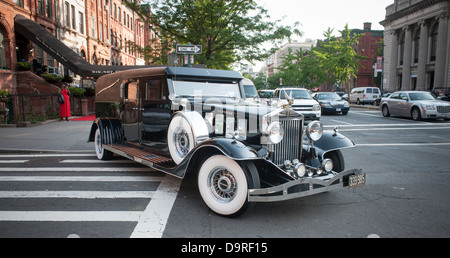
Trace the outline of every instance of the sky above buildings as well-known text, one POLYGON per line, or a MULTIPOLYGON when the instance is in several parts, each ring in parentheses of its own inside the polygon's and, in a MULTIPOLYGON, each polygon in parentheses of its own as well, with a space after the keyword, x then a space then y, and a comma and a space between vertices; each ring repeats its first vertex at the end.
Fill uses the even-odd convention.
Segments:
MULTIPOLYGON (((333 35, 339 36, 339 30, 343 30, 347 23, 350 29, 363 29, 363 25, 366 21, 372 23, 372 30, 381 30, 385 29, 378 23, 385 19, 386 11, 386 7, 394 3, 394 0, 257 0, 261 6, 268 10, 270 17, 274 20, 283 18, 282 24, 293 26, 297 20, 301 24, 299 28, 303 33, 302 38, 292 38, 302 43, 308 39, 316 40, 324 38, 323 33, 329 28, 335 29, 333 35)), ((259 71, 263 64, 262 62, 257 62, 254 66, 255 71, 259 71)))
POLYGON ((383 27, 378 23, 385 18, 386 12, 385 8, 389 5, 394 3, 394 0, 258 0, 259 4, 267 9, 272 19, 280 19, 284 17, 283 25, 292 25, 297 21, 301 23, 300 29, 304 34, 302 41, 307 38, 314 39, 323 39, 323 33, 329 27, 334 29, 335 35, 338 35, 338 31, 343 29, 347 23, 350 29, 363 28, 363 22, 372 22, 372 29, 377 30, 383 30, 383 27))

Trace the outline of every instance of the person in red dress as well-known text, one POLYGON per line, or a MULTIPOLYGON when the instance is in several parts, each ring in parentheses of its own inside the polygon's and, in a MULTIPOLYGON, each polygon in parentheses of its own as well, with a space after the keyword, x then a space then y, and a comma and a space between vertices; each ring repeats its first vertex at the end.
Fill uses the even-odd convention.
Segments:
POLYGON ((63 85, 62 91, 61 91, 63 95, 65 100, 63 104, 60 104, 60 121, 64 121, 63 120, 65 117, 66 121, 69 121, 69 117, 71 116, 70 105, 70 100, 68 87, 67 85, 63 85))

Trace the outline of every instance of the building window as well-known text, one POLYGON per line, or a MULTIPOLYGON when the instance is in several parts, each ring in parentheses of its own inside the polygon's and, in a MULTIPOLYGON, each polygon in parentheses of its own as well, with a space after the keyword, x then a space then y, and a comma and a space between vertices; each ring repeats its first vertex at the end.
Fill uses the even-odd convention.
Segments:
POLYGON ((18 6, 22 7, 23 9, 24 5, 24 0, 14 0, 15 4, 18 6))
POLYGON ((118 7, 118 21, 121 22, 121 9, 122 8, 118 7))
POLYGON ((46 3, 46 10, 47 14, 46 14, 48 18, 52 18, 52 11, 51 0, 47 0, 46 3))
POLYGON ((0 69, 6 68, 6 60, 5 55, 4 42, 3 43, 4 38, 2 30, 0 28, 0 69))
POLYGON ((72 29, 76 30, 76 19, 75 12, 75 8, 72 4, 71 7, 71 11, 72 17, 71 15, 72 21, 72 29))
POLYGON ((418 63, 419 57, 420 38, 421 29, 419 27, 418 30, 416 32, 414 39, 414 63, 418 63))
POLYGON ((437 45, 438 31, 439 23, 435 24, 432 30, 431 37, 431 46, 430 61, 435 61, 436 59, 437 45))
POLYGON ((66 25, 69 29, 70 27, 70 12, 69 3, 67 2, 65 2, 65 15, 66 25))
POLYGON ((84 34, 84 18, 83 18, 84 16, 82 12, 79 12, 79 30, 81 34, 84 34))
POLYGON ((95 25, 95 18, 93 17, 91 17, 91 37, 96 38, 95 25))
POLYGON ((102 30, 103 32, 103 27, 102 22, 100 22, 98 28, 99 26, 98 34, 100 35, 98 36, 99 40, 103 41, 103 35, 102 30))
POLYGON ((45 13, 44 8, 44 3, 43 1, 45 0, 38 0, 38 13, 42 15, 46 14, 45 13))
POLYGON ((399 65, 402 66, 404 61, 404 57, 405 43, 405 34, 403 34, 400 40, 400 52, 399 65))

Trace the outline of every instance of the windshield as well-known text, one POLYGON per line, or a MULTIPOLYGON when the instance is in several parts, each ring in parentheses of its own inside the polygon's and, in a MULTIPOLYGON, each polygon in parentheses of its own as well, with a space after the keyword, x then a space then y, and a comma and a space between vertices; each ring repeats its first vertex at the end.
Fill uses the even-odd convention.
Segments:
POLYGON ((207 96, 222 97, 233 97, 240 98, 241 96, 239 86, 237 82, 223 83, 225 82, 212 82, 200 81, 202 82, 194 81, 173 81, 174 89, 176 96, 189 97, 207 96))
POLYGON ((244 89, 246 97, 247 98, 254 98, 258 97, 258 94, 254 85, 244 85, 244 89))
POLYGON ((430 93, 424 92, 418 92, 416 93, 409 93, 410 98, 412 101, 419 100, 435 100, 435 99, 430 93))
POLYGON ((338 94, 334 93, 321 93, 317 94, 317 99, 320 100, 341 100, 341 98, 338 94))
POLYGON ((281 99, 285 99, 285 91, 289 97, 290 96, 295 99, 310 99, 312 98, 308 91, 306 90, 296 89, 292 89, 294 90, 282 90, 280 93, 280 97, 281 99))

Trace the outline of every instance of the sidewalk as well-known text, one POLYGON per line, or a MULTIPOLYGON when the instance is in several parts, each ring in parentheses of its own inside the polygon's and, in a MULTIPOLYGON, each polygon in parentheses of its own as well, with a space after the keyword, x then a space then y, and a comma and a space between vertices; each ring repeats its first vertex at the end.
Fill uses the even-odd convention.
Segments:
POLYGON ((59 122, 59 118, 58 120, 50 120, 45 122, 40 125, 29 127, 0 127, 0 152, 7 153, 7 152, 24 151, 60 151, 83 152, 94 152, 94 142, 87 143, 92 121, 65 121, 59 122))

